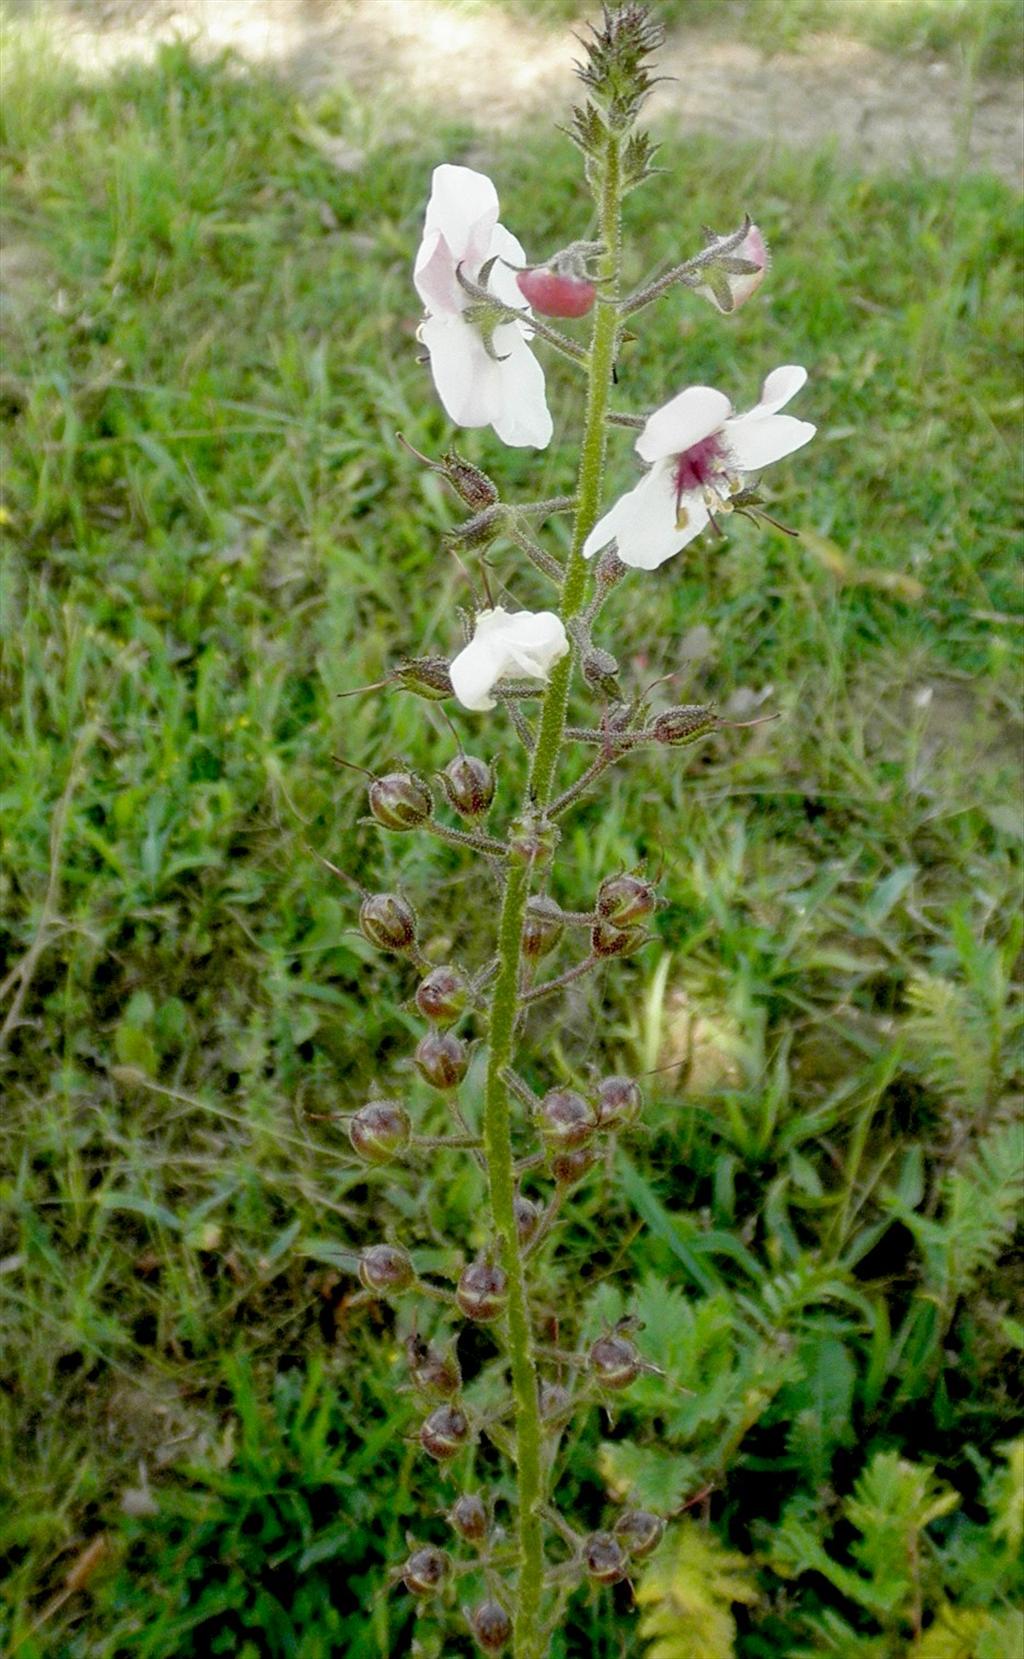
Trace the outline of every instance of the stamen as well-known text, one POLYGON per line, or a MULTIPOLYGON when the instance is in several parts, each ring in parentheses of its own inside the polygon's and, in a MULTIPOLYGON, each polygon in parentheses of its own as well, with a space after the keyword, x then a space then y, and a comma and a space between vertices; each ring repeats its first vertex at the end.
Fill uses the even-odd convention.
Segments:
POLYGON ((684 528, 687 521, 681 504, 683 495, 694 492, 702 492, 706 501, 709 491, 713 491, 717 500, 716 484, 723 476, 727 458, 720 434, 714 432, 675 457, 674 478, 678 529, 684 528))

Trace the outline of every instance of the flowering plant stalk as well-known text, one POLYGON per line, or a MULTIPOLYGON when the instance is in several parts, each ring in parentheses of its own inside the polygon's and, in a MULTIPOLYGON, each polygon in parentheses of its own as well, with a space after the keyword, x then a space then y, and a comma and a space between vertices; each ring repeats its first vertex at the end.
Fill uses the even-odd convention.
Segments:
POLYGON ((475 973, 425 958, 412 905, 396 893, 363 893, 359 925, 372 942, 408 958, 421 974, 415 1002, 428 1027, 414 1054, 418 1072, 449 1103, 456 1133, 448 1138, 418 1135, 401 1100, 372 1098, 353 1114, 348 1130, 354 1152, 368 1164, 386 1163, 422 1147, 449 1146, 479 1160, 487 1180, 491 1248, 462 1269, 453 1290, 418 1275, 401 1244, 375 1243, 362 1251, 357 1268, 366 1296, 432 1300, 453 1316, 493 1330, 509 1400, 475 1420, 464 1400, 456 1348, 424 1340, 413 1326, 407 1344, 412 1384, 429 1406, 417 1436, 423 1451, 450 1472, 481 1433, 515 1469, 515 1526, 499 1531, 485 1493, 462 1489, 447 1516, 470 1556, 454 1562, 447 1550, 414 1540, 394 1577, 439 1618, 458 1597, 452 1583, 472 1575, 484 1592, 462 1612, 481 1651, 542 1659, 570 1594, 579 1583, 615 1584, 657 1545, 665 1519, 629 1509, 606 1528, 582 1536, 552 1501, 558 1439, 576 1410, 615 1397, 649 1367, 627 1321, 576 1354, 539 1345, 530 1277, 540 1241, 551 1240, 571 1191, 595 1163, 599 1143, 634 1126, 643 1102, 636 1080, 610 1075, 592 1089, 552 1088, 539 1097, 522 1074, 521 1043, 525 1012, 608 961, 641 949, 657 900, 652 884, 636 873, 610 873, 586 913, 564 911, 546 889, 563 818, 605 770, 643 746, 680 747, 720 725, 710 706, 679 706, 653 714, 645 697, 622 699, 614 657, 592 637, 604 599, 631 567, 653 569, 732 509, 756 516, 762 499, 748 475, 808 441, 814 428, 776 412, 803 384, 803 371, 789 365, 768 376, 760 405, 737 418, 721 391, 690 386, 649 416, 610 410, 626 318, 682 285, 727 313, 753 296, 768 264, 765 242, 750 220, 628 297, 621 293, 622 199, 651 173, 652 145, 635 123, 652 83, 649 59, 661 36, 641 4, 606 12, 577 69, 588 91, 571 127, 595 202, 598 234, 534 266, 498 220, 497 195, 490 181, 464 167, 437 168, 414 280, 428 312, 420 333, 441 400, 454 421, 492 428, 508 444, 543 448, 553 433, 538 349, 558 350, 586 376, 586 402, 575 492, 572 498, 510 506, 487 475, 452 451, 433 464, 472 513, 453 539, 465 557, 505 537, 558 589, 553 610, 509 612, 493 605, 477 614, 472 640, 453 659, 415 658, 395 670, 395 681, 425 696, 482 712, 501 706, 529 755, 528 787, 501 836, 482 828, 498 797, 493 768, 461 749, 438 777, 442 795, 463 825, 442 822, 430 783, 403 769, 370 778, 371 817, 390 831, 421 830, 478 853, 500 877, 502 896, 494 958, 475 973), (613 425, 639 430, 635 448, 651 470, 600 519, 606 446, 613 425), (480 1124, 459 1095, 470 1061, 458 1024, 475 1012, 486 1020, 487 1063, 480 1124), (573 513, 569 554, 564 564, 535 541, 530 523, 562 510, 573 513), (590 945, 562 972, 538 978, 540 961, 575 929, 590 945), (589 725, 568 725, 570 689, 577 668, 600 713, 589 725), (582 748, 593 753, 574 780, 558 790, 563 755, 582 748), (543 1206, 520 1191, 520 1179, 538 1172, 552 1184, 543 1206), (585 346, 549 320, 593 315, 585 346), (572 1392, 548 1374, 549 1363, 577 1377, 572 1392))

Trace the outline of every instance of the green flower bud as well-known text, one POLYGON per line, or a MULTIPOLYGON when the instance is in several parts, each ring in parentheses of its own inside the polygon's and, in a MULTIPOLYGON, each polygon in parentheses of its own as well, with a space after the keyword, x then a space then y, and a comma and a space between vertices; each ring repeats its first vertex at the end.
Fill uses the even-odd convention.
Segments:
POLYGON ((500 532, 505 511, 500 507, 487 507, 444 534, 443 543, 449 549, 479 550, 488 547, 500 532))
POLYGON ((449 803, 460 816, 471 821, 484 817, 489 812, 494 800, 496 782, 493 768, 480 758, 459 753, 438 776, 449 803))
POLYGON ((584 1145, 557 1152, 551 1159, 551 1172, 558 1185, 564 1188, 578 1183, 591 1170, 597 1159, 597 1155, 592 1146, 584 1145))
POLYGON ((440 469, 447 481, 470 509, 479 510, 495 504, 498 500, 499 492, 492 480, 481 470, 453 449, 441 456, 440 469))
POLYGON ((461 1386, 461 1373, 456 1359, 423 1341, 418 1335, 414 1334, 407 1339, 406 1353, 414 1386, 429 1396, 443 1400, 450 1399, 457 1394, 461 1386))
POLYGON ((646 943, 647 936, 641 928, 632 927, 620 928, 602 920, 591 930, 591 950, 595 956, 606 958, 626 956, 632 954, 646 943))
POLYGON ((470 1439, 470 1427, 467 1417, 459 1406, 449 1403, 445 1403, 434 1409, 421 1425, 419 1436, 421 1446, 428 1455, 438 1462, 446 1462, 458 1455, 470 1439))
POLYGON ((571 1411, 572 1403, 568 1390, 561 1384, 545 1381, 540 1384, 539 1395, 539 1409, 542 1420, 546 1422, 555 1422, 568 1416, 571 1411))
POLYGON ((399 1102, 381 1099, 370 1101, 356 1112, 349 1125, 349 1136, 352 1147, 361 1158, 370 1163, 379 1164, 387 1163, 406 1149, 411 1137, 411 1120, 399 1102))
POLYGON ((412 1552, 403 1567, 401 1576, 406 1587, 413 1595, 426 1596, 436 1594, 442 1589, 451 1571, 451 1561, 446 1552, 432 1546, 421 1546, 412 1552))
POLYGON ((439 657, 424 657, 405 660, 394 669, 392 677, 404 688, 428 700, 442 701, 454 695, 446 659, 439 657))
POLYGON ((594 1112, 584 1097, 570 1089, 550 1090, 543 1098, 538 1109, 538 1128, 548 1147, 557 1152, 586 1145, 593 1137, 596 1125, 594 1112))
POLYGON ((630 1126, 636 1122, 642 1110, 643 1102, 642 1092, 636 1082, 624 1076, 616 1075, 603 1079, 597 1089, 597 1112, 600 1129, 615 1129, 630 1126))
POLYGON ((394 772, 373 780, 369 786, 368 795, 370 810, 373 816, 384 828, 400 831, 414 829, 428 820, 432 816, 433 804, 428 787, 412 773, 394 772))
POLYGON ((359 914, 359 927, 365 938, 380 949, 399 954, 412 948, 416 941, 416 916, 412 906, 398 895, 385 893, 367 895, 362 902, 359 914))
POLYGON ((409 1289, 416 1281, 416 1275, 410 1257, 404 1249, 384 1243, 365 1247, 359 1257, 359 1278, 366 1289, 376 1294, 396 1293, 409 1289))
POLYGON ((468 1069, 469 1055, 466 1043, 449 1032, 431 1031, 422 1038, 415 1051, 414 1061, 420 1073, 431 1086, 443 1092, 457 1088, 464 1078, 468 1069))
POLYGON ((533 1240, 541 1221, 541 1211, 535 1203, 517 1193, 514 1200, 514 1212, 518 1241, 521 1248, 525 1249, 533 1240))
POLYGON ((581 661, 581 667, 584 680, 589 687, 607 697, 617 697, 621 694, 617 679, 619 669, 619 665, 615 657, 606 650, 592 645, 584 654, 581 661))
POLYGON ((476 1494, 463 1494, 456 1501, 448 1513, 448 1521, 459 1536, 465 1541, 475 1546, 479 1546, 486 1542, 489 1530, 489 1519, 485 1502, 476 1494))
POLYGON ((464 1013, 470 1002, 471 988, 466 975, 459 969, 451 965, 443 965, 431 970, 420 983, 415 994, 417 1006, 424 1017, 440 1027, 452 1024, 464 1013))
POLYGON ((650 729, 650 735, 654 741, 671 746, 685 746, 717 728, 717 716, 712 705, 682 705, 663 712, 657 716, 650 729))
POLYGON ((471 1630, 480 1648, 487 1654, 498 1654, 507 1646, 512 1634, 512 1624, 509 1616, 499 1603, 493 1600, 487 1600, 477 1606, 469 1616, 471 1630))
POLYGON ((614 1534, 632 1560, 642 1560, 651 1554, 660 1542, 665 1530, 665 1522, 658 1516, 645 1510, 627 1510, 615 1521, 614 1534))
POLYGON ((553 899, 539 894, 528 901, 522 940, 522 952, 528 959, 536 960, 551 952, 560 941, 564 930, 564 917, 561 907, 553 899))
POLYGON ((612 131, 626 131, 632 126, 654 83, 647 59, 664 41, 664 30, 651 18, 646 5, 627 3, 613 8, 605 5, 602 26, 592 26, 590 37, 583 40, 584 58, 575 68, 612 131))
POLYGON ((657 895, 652 885, 632 875, 624 873, 604 879, 600 886, 595 907, 598 915, 612 926, 620 930, 645 920, 654 912, 657 904, 657 895))
POLYGON ((539 868, 547 865, 550 861, 560 836, 557 826, 532 813, 528 812, 515 819, 510 827, 508 839, 509 855, 514 861, 539 868))
POLYGON ((592 1534, 585 1540, 582 1553, 584 1566, 587 1576, 592 1582, 609 1585, 622 1581, 628 1574, 628 1563, 624 1547, 612 1533, 599 1531, 592 1534))
POLYGON ((589 1364, 597 1380, 603 1387, 615 1390, 626 1388, 640 1375, 644 1367, 640 1354, 634 1343, 626 1337, 618 1333, 612 1333, 594 1342, 589 1353, 589 1364))
POLYGON ((503 1269, 484 1258, 466 1266, 461 1275, 455 1293, 458 1306, 466 1317, 478 1323, 492 1323, 504 1313, 508 1300, 508 1278, 503 1269))

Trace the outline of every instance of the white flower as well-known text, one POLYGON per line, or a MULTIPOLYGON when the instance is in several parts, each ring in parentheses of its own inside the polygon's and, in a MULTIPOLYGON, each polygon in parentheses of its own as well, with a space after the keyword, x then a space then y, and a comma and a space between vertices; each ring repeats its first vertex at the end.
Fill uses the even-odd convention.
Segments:
POLYGON ((522 611, 510 613, 499 607, 476 615, 474 639, 450 663, 450 676, 455 695, 465 708, 478 711, 491 710, 496 704, 490 693, 496 683, 506 676, 547 680, 551 669, 570 649, 563 622, 555 613, 522 611))
POLYGON ((587 536, 582 552, 588 559, 614 539, 621 562, 635 568, 654 569, 683 548, 706 527, 714 511, 729 511, 729 498, 743 487, 743 475, 760 469, 802 447, 815 435, 816 426, 776 412, 804 385, 808 375, 803 367, 788 365, 776 369, 765 379, 760 402, 745 414, 736 417, 725 394, 705 386, 690 387, 651 415, 636 442, 636 451, 651 467, 637 486, 617 501, 587 536))
POLYGON ((422 241, 415 261, 414 282, 428 313, 418 335, 427 349, 438 395, 451 420, 462 427, 492 426, 499 437, 510 446, 545 448, 552 436, 552 420, 546 404, 544 373, 527 342, 532 337, 527 321, 509 321, 494 328, 488 351, 482 332, 462 315, 474 302, 457 280, 456 269, 475 282, 483 265, 497 255, 487 286, 496 299, 529 317, 510 265, 523 266, 526 262, 521 244, 498 221, 498 197, 490 179, 469 168, 447 164, 435 168, 422 241))

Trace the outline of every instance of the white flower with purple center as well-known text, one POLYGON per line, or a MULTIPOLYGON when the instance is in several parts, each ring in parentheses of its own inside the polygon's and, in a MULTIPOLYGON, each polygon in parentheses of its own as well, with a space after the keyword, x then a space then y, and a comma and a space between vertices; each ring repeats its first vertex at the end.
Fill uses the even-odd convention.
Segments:
POLYGON ((745 476, 779 460, 805 445, 815 435, 816 426, 778 412, 807 381, 806 369, 789 364, 776 369, 765 379, 759 404, 737 417, 726 395, 707 386, 691 386, 654 413, 646 423, 634 447, 650 468, 633 490, 622 496, 595 526, 584 542, 583 554, 588 559, 614 540, 621 563, 634 568, 653 570, 682 549, 706 528, 714 513, 730 511, 730 497, 743 488, 745 476))
POLYGON ((428 313, 418 335, 427 350, 437 393, 451 421, 464 428, 490 426, 509 446, 545 448, 552 437, 552 420, 546 403, 544 371, 530 348, 529 308, 524 305, 512 266, 524 266, 525 256, 519 241, 498 222, 498 197, 493 183, 484 175, 465 167, 445 164, 435 169, 422 240, 414 267, 414 283, 428 313), (473 308, 480 305, 460 284, 459 275, 478 283, 482 266, 493 260, 486 287, 499 303, 517 311, 524 320, 507 320, 485 332, 473 321, 473 308))
POLYGON ((449 672, 456 697, 463 706, 474 711, 487 711, 494 708, 495 700, 491 693, 497 682, 506 677, 535 679, 546 683, 552 667, 569 651, 569 642, 561 618, 555 613, 522 611, 511 613, 498 607, 477 613, 473 640, 451 661, 449 672))

